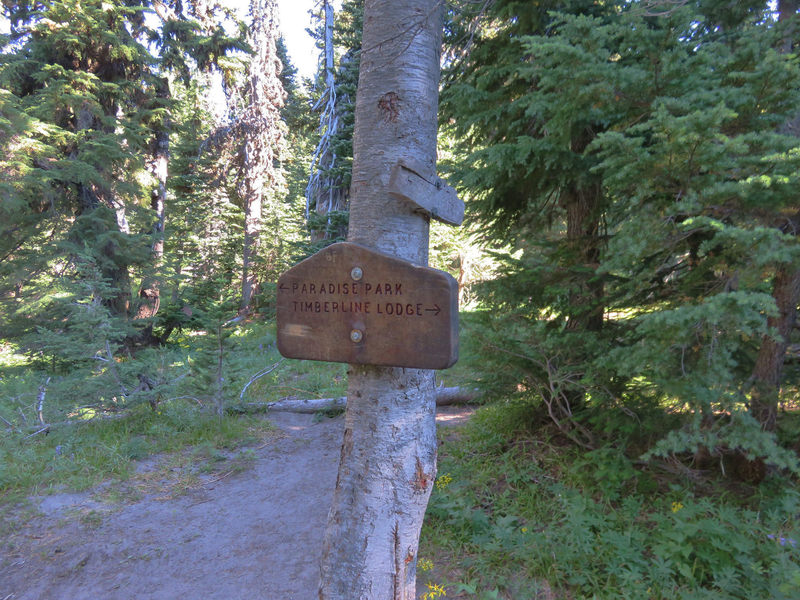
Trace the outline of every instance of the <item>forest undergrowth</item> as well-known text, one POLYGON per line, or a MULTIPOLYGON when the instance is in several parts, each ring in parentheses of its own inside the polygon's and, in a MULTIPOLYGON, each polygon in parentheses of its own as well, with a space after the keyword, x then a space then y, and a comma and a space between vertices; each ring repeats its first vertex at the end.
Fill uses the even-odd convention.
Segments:
MULTIPOLYGON (((430 569, 420 574, 431 598, 629 598, 633 599, 724 598, 796 598, 800 592, 800 493, 795 479, 775 471, 757 486, 729 479, 717 469, 695 470, 677 460, 646 464, 613 444, 588 452, 578 450, 551 425, 543 424, 535 408, 523 402, 499 401, 480 410, 465 428, 440 433, 439 474, 429 507, 420 551, 430 569)), ((800 417, 792 414, 790 421, 797 427, 800 417)))
POLYGON ((275 349, 274 325, 250 321, 237 328, 222 344, 204 339, 206 332, 188 331, 174 343, 118 362, 118 381, 104 369, 96 369, 93 377, 81 369, 53 373, 15 353, 11 345, 4 346, 0 359, 0 414, 6 434, 0 439, 0 501, 14 501, 27 494, 46 494, 56 490, 83 490, 109 478, 126 479, 133 473, 136 461, 155 454, 202 447, 215 451, 231 450, 252 444, 271 428, 267 420, 253 418, 252 414, 267 411, 263 404, 289 397, 315 398, 344 395, 344 365, 283 360, 275 349), (144 377, 153 384, 137 391, 133 385, 144 377), (219 371, 208 366, 222 364, 219 371), (129 393, 120 392, 120 383, 129 393))
MULTIPOLYGON (((425 600, 456 598, 497 599, 614 598, 647 599, 787 599, 800 597, 800 490, 795 474, 772 466, 758 482, 741 468, 741 455, 725 449, 711 461, 701 451, 676 453, 662 459, 647 454, 661 436, 692 421, 692 411, 666 412, 658 405, 620 412, 608 407, 576 417, 591 429, 598 443, 592 449, 579 447, 551 420, 540 398, 521 392, 515 395, 493 395, 489 390, 482 406, 465 427, 440 429, 438 475, 421 537, 418 587, 425 590, 425 600)), ((486 389, 497 374, 481 368, 487 339, 479 335, 475 316, 465 322, 460 368, 476 377, 486 389)), ((777 438, 782 446, 796 452, 800 421, 796 405, 782 404, 777 438)), ((785 398, 793 397, 793 387, 785 387, 785 398)))
MULTIPOLYGON (((449 272, 459 281, 462 361, 437 377, 440 384, 479 387, 484 406, 468 427, 441 432, 439 475, 428 513, 419 570, 425 598, 800 598, 799 513, 800 351, 796 314, 800 295, 800 217, 797 198, 800 169, 800 4, 797 0, 672 2, 467 0, 446 3, 437 169, 466 203, 465 227, 431 226, 429 265, 449 272)), ((340 397, 346 390, 346 366, 281 359, 274 340, 275 281, 287 268, 346 235, 364 2, 344 0, 334 22, 330 2, 317 3, 311 32, 326 57, 313 79, 299 77, 276 28, 275 1, 254 3, 247 24, 228 12, 180 2, 68 1, 40 5, 5 1, 0 17, 9 25, 0 46, 0 509, 36 494, 91 488, 102 481, 130 479, 136 462, 158 453, 183 454, 199 468, 228 461, 246 469, 248 446, 269 433, 264 404, 278 399, 340 397)))
MULTIPOLYGON (((618 434, 593 450, 580 449, 549 420, 536 400, 486 395, 483 406, 467 426, 440 430, 439 472, 423 531, 418 578, 426 598, 796 598, 800 592, 800 491, 795 477, 774 467, 758 485, 737 479, 729 459, 699 467, 689 455, 645 461, 642 457, 658 435, 690 415, 672 415, 672 422, 659 411, 634 415, 638 427, 604 426, 618 434)), ((330 397, 345 394, 346 366, 306 361, 282 361, 274 347, 273 325, 247 321, 231 335, 223 353, 225 409, 219 416, 212 386, 194 380, 191 364, 204 364, 195 332, 160 350, 165 383, 155 386, 151 396, 115 399, 80 397, 94 387, 75 381, 68 372, 57 376, 36 370, 9 346, 4 346, 0 402, 5 431, 0 444, 0 501, 7 509, 30 495, 87 489, 107 480, 125 481, 135 475, 137 462, 156 454, 180 455, 200 469, 247 468, 247 448, 270 434, 269 422, 253 414, 263 412, 263 403, 287 397, 330 397), (38 415, 41 386, 49 376, 41 409, 51 429, 41 432, 38 415)), ((480 385, 482 378, 481 339, 472 316, 465 314, 462 328, 462 360, 455 368, 441 373, 439 379, 445 385, 480 385)), ((784 407, 778 438, 788 447, 800 429, 800 414, 784 407)), ((608 413, 605 421, 631 419, 631 415, 608 413)))

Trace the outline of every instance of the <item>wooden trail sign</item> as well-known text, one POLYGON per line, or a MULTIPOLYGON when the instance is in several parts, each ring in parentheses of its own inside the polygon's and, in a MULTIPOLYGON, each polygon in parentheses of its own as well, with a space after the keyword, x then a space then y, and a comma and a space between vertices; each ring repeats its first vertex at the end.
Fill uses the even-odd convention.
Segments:
POLYGON ((434 369, 444 369, 453 365, 458 359, 458 284, 452 276, 436 269, 418 266, 353 243, 332 244, 285 272, 278 280, 277 301, 277 343, 280 352, 284 357, 359 364, 434 369))

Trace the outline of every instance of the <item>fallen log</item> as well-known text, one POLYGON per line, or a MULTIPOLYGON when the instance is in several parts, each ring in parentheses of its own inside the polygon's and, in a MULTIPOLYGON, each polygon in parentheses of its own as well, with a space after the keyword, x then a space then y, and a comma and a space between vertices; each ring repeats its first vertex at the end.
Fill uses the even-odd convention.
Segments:
POLYGON ((442 387, 436 388, 436 405, 441 406, 459 404, 468 404, 474 402, 478 397, 478 390, 474 388, 471 389, 458 387, 442 387))
MULTIPOLYGON (((262 408, 273 411, 281 411, 312 414, 322 411, 344 409, 346 405, 346 397, 314 399, 306 399, 286 398, 278 401, 264 403, 255 402, 245 403, 244 406, 262 408)), ((478 395, 477 390, 458 387, 441 387, 436 389, 436 406, 459 404, 465 404, 475 401, 478 395)))
POLYGON ((254 406, 258 405, 263 406, 271 411, 280 411, 313 414, 322 411, 340 409, 344 409, 346 405, 346 397, 339 397, 337 398, 309 399, 304 399, 286 398, 278 401, 265 403, 247 403, 247 406, 254 406))

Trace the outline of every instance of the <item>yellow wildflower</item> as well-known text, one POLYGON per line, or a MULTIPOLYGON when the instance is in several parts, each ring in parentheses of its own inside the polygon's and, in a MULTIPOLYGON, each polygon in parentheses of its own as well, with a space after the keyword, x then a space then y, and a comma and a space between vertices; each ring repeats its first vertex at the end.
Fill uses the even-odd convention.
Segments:
POLYGON ((437 479, 435 483, 437 489, 442 490, 446 489, 453 479, 449 474, 445 473, 445 474, 440 475, 437 479))
POLYGON ((433 562, 429 559, 425 558, 420 558, 417 564, 417 567, 419 570, 424 572, 432 570, 434 566, 433 562))
POLYGON ((444 596, 446 592, 443 586, 437 584, 427 583, 428 591, 422 595, 421 600, 436 600, 444 596))

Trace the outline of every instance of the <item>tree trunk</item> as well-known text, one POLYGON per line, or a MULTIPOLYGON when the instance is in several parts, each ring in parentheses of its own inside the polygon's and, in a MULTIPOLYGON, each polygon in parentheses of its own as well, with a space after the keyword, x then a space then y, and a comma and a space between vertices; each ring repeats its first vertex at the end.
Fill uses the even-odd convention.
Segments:
MULTIPOLYGON (((779 337, 763 336, 752 374, 753 386, 751 390, 750 413, 766 431, 774 431, 777 424, 777 411, 784 358, 796 320, 797 305, 800 300, 800 270, 796 264, 784 264, 778 266, 773 283, 773 294, 778 310, 778 316, 768 318, 768 326, 777 331, 779 337)), ((787 53, 792 51, 797 20, 797 11, 800 6, 800 0, 780 0, 778 5, 780 22, 790 21, 790 26, 786 29, 782 50, 787 53)), ((800 136, 797 124, 800 117, 796 116, 782 125, 781 132, 787 135, 800 136)), ((780 227, 783 232, 797 234, 800 223, 800 212, 780 227)))
MULTIPOLYGON (((351 365, 344 435, 338 477, 324 539, 319 594, 320 600, 410 600, 415 597, 417 552, 420 530, 436 472, 435 397, 433 371, 351 365)), ((402 158, 427 166, 435 173, 439 64, 443 10, 437 0, 366 0, 361 60, 356 104, 349 240, 420 265, 428 264, 428 221, 391 198, 386 191, 392 167, 402 158)))
MULTIPOLYGON (((161 265, 164 249, 165 207, 166 203, 168 170, 169 162, 169 122, 165 120, 156 130, 153 153, 153 172, 158 183, 157 189, 153 190, 151 198, 151 208, 156 216, 156 222, 153 229, 153 239, 151 255, 152 267, 156 271, 161 265)), ((136 315, 136 319, 152 319, 158 312, 160 305, 160 285, 157 276, 151 274, 143 281, 139 291, 139 304, 136 315)), ((166 78, 160 78, 158 82, 157 98, 166 100, 170 97, 169 84, 166 78)), ((148 323, 141 335, 145 343, 153 343, 154 339, 152 331, 153 323, 148 323)))
POLYGON ((572 187, 562 193, 562 202, 567 214, 567 240, 576 263, 572 266, 581 268, 585 271, 576 274, 576 280, 570 292, 570 313, 568 317, 567 329, 573 331, 598 331, 602 329, 604 309, 603 301, 604 287, 601 280, 594 280, 596 271, 600 263, 600 222, 597 214, 601 191, 600 185, 587 188, 572 187))
MULTIPOLYGON (((89 216, 92 212, 96 222, 92 227, 92 236, 97 240, 102 237, 107 238, 97 250, 103 259, 100 269, 102 276, 112 283, 115 292, 102 300, 116 316, 127 318, 130 308, 131 295, 128 265, 125 259, 120 256, 120 249, 113 235, 109 236, 107 232, 117 232, 121 235, 129 234, 125 211, 124 202, 120 199, 115 199, 113 191, 98 183, 88 183, 82 182, 77 184, 80 216, 89 216), (113 219, 101 213, 95 211, 106 210, 114 213, 113 219)), ((93 114, 88 104, 84 104, 78 112, 76 123, 76 131, 88 130, 107 133, 110 127, 93 114)), ((116 104, 106 109, 108 115, 116 114, 116 104)), ((76 158, 77 154, 73 153, 70 158, 76 158)), ((79 241, 85 244, 85 238, 79 241)), ((98 172, 103 170, 98 166, 98 172)))
POLYGON ((793 265, 786 265, 778 269, 773 286, 773 293, 778 309, 777 316, 768 318, 768 327, 777 331, 779 337, 763 336, 755 364, 753 374, 754 385, 751 391, 750 410, 753 417, 768 431, 774 431, 776 426, 778 398, 785 353, 789 343, 789 338, 795 323, 797 306, 800 295, 800 271, 793 265))
POLYGON ((782 53, 790 53, 796 37, 798 25, 797 18, 797 12, 800 7, 800 1, 796 0, 778 0, 778 18, 781 23, 788 23, 788 26, 784 33, 783 42, 781 49, 782 53))
POLYGON ((250 10, 253 20, 250 43, 255 50, 249 69, 248 103, 242 119, 241 128, 244 138, 242 150, 239 192, 245 209, 241 310, 248 311, 258 288, 258 279, 255 268, 262 228, 262 212, 267 183, 274 184, 277 178, 274 163, 282 137, 280 114, 285 98, 285 93, 279 77, 281 65, 276 49, 277 29, 277 11, 276 0, 251 0, 250 10))
POLYGON ((257 258, 261 228, 262 194, 258 193, 245 198, 245 221, 243 251, 243 261, 242 294, 240 307, 243 311, 249 309, 258 286, 257 278, 254 267, 254 260, 257 258))
MULTIPOLYGON (((602 189, 598 181, 596 183, 580 186, 571 183, 562 193, 560 202, 566 212, 567 220, 567 242, 575 262, 572 266, 582 268, 584 272, 576 274, 576 281, 570 293, 570 312, 566 329, 582 331, 598 331, 602 328, 604 309, 603 301, 604 289, 603 282, 595 278, 596 271, 600 264, 601 252, 600 225, 600 204, 602 200, 602 189)), ((594 138, 594 134, 588 130, 584 130, 572 140, 571 150, 577 154, 582 154, 594 138)))

